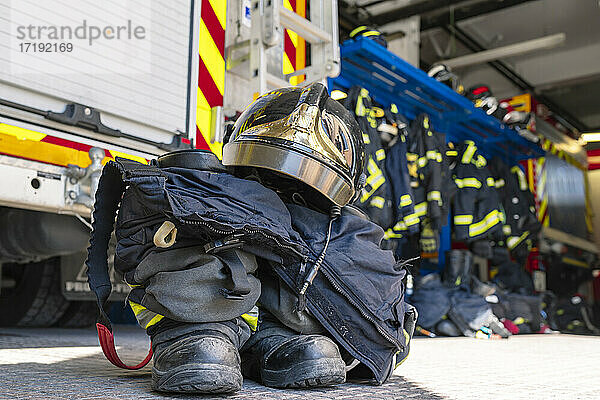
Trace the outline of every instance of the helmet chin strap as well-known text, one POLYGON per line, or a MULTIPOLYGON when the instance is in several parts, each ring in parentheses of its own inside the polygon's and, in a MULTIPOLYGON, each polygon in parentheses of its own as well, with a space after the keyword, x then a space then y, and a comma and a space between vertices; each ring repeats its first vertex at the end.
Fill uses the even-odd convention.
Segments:
POLYGON ((329 221, 325 244, 321 252, 310 271, 305 276, 302 286, 299 291, 297 311, 304 311, 306 307, 306 292, 309 287, 317 275, 326 255, 326 253, 331 237, 333 223, 341 214, 341 207, 335 204, 330 207, 329 221))

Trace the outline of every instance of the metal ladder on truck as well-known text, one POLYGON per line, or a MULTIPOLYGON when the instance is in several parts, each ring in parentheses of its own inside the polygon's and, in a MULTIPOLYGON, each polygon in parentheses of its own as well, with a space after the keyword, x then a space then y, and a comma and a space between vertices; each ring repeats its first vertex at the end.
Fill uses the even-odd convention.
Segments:
POLYGON ((253 82, 256 90, 260 95, 271 89, 283 86, 289 86, 289 77, 300 75, 305 75, 308 82, 312 82, 339 75, 339 58, 337 1, 327 0, 311 0, 309 19, 304 18, 283 6, 282 2, 275 0, 256 1, 253 17, 252 32, 250 47, 250 72, 254 77, 253 82), (283 76, 283 67, 278 56, 284 53, 280 45, 283 41, 284 29, 290 29, 310 43, 311 59, 311 65, 289 74, 283 76), (275 57, 268 52, 276 51, 275 57))
MULTIPOLYGON (((306 0, 308 13, 306 18, 291 10, 289 1, 275 0, 256 0, 252 1, 241 1, 241 7, 237 10, 232 10, 227 22, 230 27, 227 32, 225 53, 226 63, 226 91, 224 105, 225 112, 240 111, 251 100, 266 92, 280 87, 293 86, 289 81, 293 76, 304 76, 304 83, 323 81, 327 78, 338 76, 340 68, 340 55, 338 39, 338 23, 337 0, 306 0), (307 42, 307 49, 310 53, 310 64, 287 74, 283 74, 284 40, 286 29, 292 31, 307 42)), ((216 116, 213 127, 215 134, 211 140, 222 141, 223 110, 216 110, 216 116)))

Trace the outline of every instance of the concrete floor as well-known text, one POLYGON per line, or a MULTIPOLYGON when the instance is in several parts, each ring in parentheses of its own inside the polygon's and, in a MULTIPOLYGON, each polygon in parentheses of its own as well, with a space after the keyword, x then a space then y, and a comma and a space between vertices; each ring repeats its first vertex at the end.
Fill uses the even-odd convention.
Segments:
MULTIPOLYGON (((379 387, 348 383, 335 388, 315 390, 278 390, 266 388, 251 381, 245 381, 243 390, 236 395, 219 397, 229 399, 473 399, 600 399, 600 338, 565 335, 530 335, 495 341, 460 338, 416 339, 413 343, 410 358, 397 370, 393 379, 379 387)), ((132 372, 116 369, 105 360, 98 345, 94 330, 37 329, 0 329, 0 399, 9 399, 96 399, 100 398, 123 399, 190 398, 194 396, 162 396, 150 390, 150 368, 132 372)), ((143 330, 133 327, 117 327, 116 341, 123 360, 137 362, 145 356, 148 340, 143 330)))

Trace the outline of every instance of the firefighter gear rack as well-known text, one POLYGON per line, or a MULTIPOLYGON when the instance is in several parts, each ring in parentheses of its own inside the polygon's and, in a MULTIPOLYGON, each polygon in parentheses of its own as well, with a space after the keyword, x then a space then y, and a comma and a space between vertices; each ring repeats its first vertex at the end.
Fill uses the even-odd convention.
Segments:
MULTIPOLYGON (((344 42, 341 47, 341 72, 339 76, 328 80, 330 90, 341 90, 345 92, 355 85, 365 88, 376 102, 385 107, 395 104, 403 115, 411 121, 423 112, 428 115, 435 131, 445 134, 447 141, 457 143, 469 140, 474 142, 481 153, 488 159, 496 156, 502 159, 509 165, 513 165, 524 159, 542 157, 545 153, 540 144, 529 140, 517 131, 503 124, 492 116, 477 108, 467 99, 390 52, 383 46, 368 38, 359 37, 344 42)), ((445 265, 445 252, 451 248, 451 224, 449 223, 441 228, 437 265, 441 272, 445 265)))
POLYGON ((357 84, 367 89, 375 101, 386 107, 395 103, 405 117, 413 119, 420 113, 428 114, 436 131, 446 134, 447 140, 454 142, 473 140, 486 157, 499 156, 511 165, 521 160, 543 156, 545 152, 538 144, 530 141, 485 112, 474 107, 471 101, 431 78, 424 72, 411 65, 372 40, 361 37, 344 42, 341 47, 341 72, 338 78, 329 79, 329 90, 339 89, 344 91, 357 84))

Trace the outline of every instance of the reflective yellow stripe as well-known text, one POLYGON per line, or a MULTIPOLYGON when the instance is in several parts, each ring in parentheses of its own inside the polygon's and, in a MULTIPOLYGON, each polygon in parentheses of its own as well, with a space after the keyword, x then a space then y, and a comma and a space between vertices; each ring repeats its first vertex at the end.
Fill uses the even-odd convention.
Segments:
POLYGON ((412 199, 410 195, 402 195, 400 201, 400 205, 401 207, 405 207, 411 205, 412 203, 412 199))
POLYGON ((365 191, 361 197, 360 202, 362 203, 366 202, 381 185, 385 182, 385 178, 382 176, 372 184, 371 189, 370 191, 365 191))
MULTIPOLYGON (((359 96, 358 96, 355 110, 355 114, 358 116, 363 116, 367 115, 367 109, 364 105, 363 102, 363 98, 364 98, 368 97, 369 91, 363 88, 360 92, 359 96)), ((363 137, 364 139, 364 134, 363 137)))
POLYGON ((517 175, 519 183, 519 189, 523 191, 527 189, 527 183, 526 178, 524 172, 517 166, 515 166, 511 168, 511 172, 515 173, 517 175))
POLYGON ((419 167, 423 168, 423 167, 427 165, 428 161, 427 157, 419 157, 417 161, 419 167))
POLYGON ((440 152, 438 152, 434 150, 430 150, 426 152, 426 157, 431 160, 436 160, 439 153, 440 152))
POLYGON ((145 329, 147 329, 160 321, 165 317, 156 313, 156 316, 153 318, 146 324, 145 329))
MULTIPOLYGON (((26 158, 36 161, 53 164, 67 167, 70 163, 83 167, 89 166, 91 162, 88 152, 65 146, 44 141, 45 138, 49 135, 20 127, 3 123, 0 123, 0 153, 16 157, 26 158)), ((114 150, 109 152, 111 153, 101 161, 103 165, 113 157, 114 150)), ((125 158, 131 158, 134 157, 130 155, 125 158)), ((148 162, 144 159, 142 159, 145 164, 148 162)))
POLYGON ((370 182, 368 182, 374 190, 375 190, 385 183, 385 179, 382 174, 374 180, 370 182))
POLYGON ((252 331, 256 331, 258 323, 258 316, 254 316, 246 313, 239 316, 248 324, 252 331))
POLYGON ((580 260, 575 259, 570 257, 564 257, 560 260, 564 263, 576 266, 588 268, 589 266, 589 264, 580 260))
POLYGON ((432 191, 427 194, 427 200, 430 201, 439 201, 437 202, 441 204, 441 193, 438 191, 432 191))
POLYGON ((529 233, 529 231, 525 231, 520 237, 512 236, 507 239, 507 247, 511 250, 515 248, 517 246, 524 240, 528 237, 529 233))
POLYGON ((403 237, 403 235, 399 233, 395 233, 392 229, 389 229, 384 232, 384 238, 385 240, 393 238, 398 238, 398 239, 403 237))
POLYGON ((376 196, 372 198, 369 204, 372 206, 382 209, 384 208, 385 202, 384 198, 379 196, 376 196))
POLYGON ((504 179, 500 178, 501 179, 495 180, 494 186, 497 188, 501 188, 505 186, 505 182, 504 179))
MULTIPOLYGON (((547 180, 547 174, 545 170, 544 171, 541 175, 537 189, 538 193, 544 193, 547 180)), ((530 188, 534 186, 533 185, 529 185, 530 188)))
POLYGON ((449 156, 456 156, 458 155, 458 151, 454 150, 448 150, 450 151, 446 151, 446 155, 449 156))
POLYGON ((130 300, 129 299, 129 304, 140 326, 146 329, 157 323, 165 317, 148 309, 147 308, 130 300))
POLYGON ((413 215, 417 216, 418 217, 425 215, 427 212, 427 203, 425 202, 423 202, 416 205, 415 205, 414 209, 415 211, 413 215))
POLYGON ((503 231, 504 235, 508 236, 512 233, 512 229, 511 229, 510 225, 504 225, 503 227, 503 231))
POLYGON ((19 127, 2 123, 0 123, 0 132, 7 135, 14 136, 18 140, 26 140, 39 141, 48 135, 42 133, 19 127))
POLYGON ((381 174, 381 171, 373 159, 369 157, 369 159, 367 165, 367 170, 370 176, 367 179, 367 183, 369 183, 369 179, 371 179, 371 177, 377 174, 381 174))
POLYGON ((470 187, 479 189, 481 186, 481 182, 475 178, 458 178, 454 180, 458 188, 470 187))
POLYGON ((110 150, 112 157, 119 157, 128 159, 140 162, 141 163, 146 164, 148 163, 146 159, 144 157, 136 156, 114 150, 110 150))
POLYGON ((487 162, 485 158, 483 156, 479 155, 478 154, 477 160, 475 163, 475 164, 478 168, 482 168, 486 166, 487 162))
POLYGON ((423 122, 423 127, 427 129, 429 129, 430 125, 429 126, 429 121, 428 117, 424 117, 423 122))
POLYGON ((544 216, 547 208, 548 203, 548 199, 547 198, 543 200, 541 202, 538 214, 540 216, 544 216))
POLYGON ((411 226, 416 224, 419 223, 419 219, 418 215, 414 214, 410 214, 405 217, 404 217, 403 221, 407 226, 411 226))
POLYGON ((486 181, 488 186, 493 187, 495 187, 495 182, 494 178, 490 177, 488 177, 486 181))
POLYGON ((455 215, 454 218, 454 224, 457 225, 469 225, 471 224, 473 220, 473 216, 471 215, 455 215))
POLYGON ((372 190, 365 191, 361 197, 360 201, 364 203, 368 200, 379 187, 384 183, 385 183, 385 179, 381 171, 373 159, 370 157, 367 166, 367 171, 369 172, 369 176, 367 177, 366 184, 370 186, 372 190))
POLYGON ((407 226, 404 221, 398 221, 394 226, 392 229, 395 231, 405 231, 407 230, 407 226))
POLYGON ((390 106, 390 111, 393 113, 398 113, 398 109, 396 105, 393 102, 390 106))
POLYGON ((430 150, 426 152, 426 158, 430 160, 435 160, 433 161, 441 162, 442 160, 442 156, 440 152, 434 150, 430 150))
POLYGON ((476 147, 472 142, 470 142, 467 148, 464 152, 461 161, 463 164, 467 164, 471 162, 473 156, 477 148, 476 147))
POLYGON ((375 190, 385 182, 385 178, 381 175, 377 175, 379 176, 372 176, 370 177, 374 179, 370 179, 372 180, 367 179, 367 183, 371 185, 373 189, 373 191, 375 190))
POLYGON ((239 317, 241 318, 247 323, 252 331, 256 331, 257 329, 258 322, 259 310, 258 306, 254 305, 252 309, 246 313, 243 314, 239 317))
POLYGON ((485 232, 500 222, 499 214, 499 210, 493 210, 482 220, 469 226, 469 236, 471 237, 479 235, 485 232))
POLYGON ((134 315, 136 315, 146 310, 146 308, 138 304, 133 302, 130 299, 129 303, 131 308, 134 313, 134 315))
MULTIPOLYGON (((400 352, 397 352, 394 356, 394 370, 404 363, 410 354, 408 352, 405 357, 403 359, 399 360, 398 361, 397 357, 400 352)), ((405 337, 405 341, 406 347, 408 347, 410 353, 410 349, 409 345, 410 341, 410 336, 404 328, 403 331, 405 337)))
POLYGON ((378 161, 384 160, 386 156, 385 151, 384 149, 380 149, 376 151, 376 157, 378 161))

